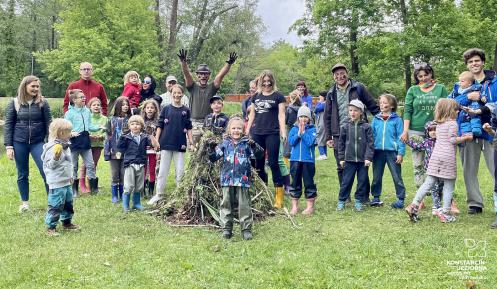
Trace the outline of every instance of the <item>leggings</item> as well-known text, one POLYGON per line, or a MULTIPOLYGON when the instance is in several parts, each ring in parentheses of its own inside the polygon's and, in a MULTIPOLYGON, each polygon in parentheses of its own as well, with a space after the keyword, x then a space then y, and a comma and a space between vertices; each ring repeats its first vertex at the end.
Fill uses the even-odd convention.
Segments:
MULTIPOLYGON (((92 147, 91 150, 95 168, 95 175, 96 173, 97 165, 101 155, 102 147, 92 147)), ((85 179, 86 175, 86 168, 83 162, 80 173, 80 179, 85 179)))
MULTIPOLYGON (((278 162, 278 158, 280 145, 280 138, 279 133, 277 134, 262 135, 254 134, 252 136, 253 140, 263 148, 265 153, 267 153, 268 157, 268 164, 271 170, 272 174, 273 183, 275 187, 282 187, 284 182, 279 166, 278 162)), ((268 180, 268 176, 264 169, 265 165, 265 158, 263 157, 256 160, 256 169, 259 175, 263 181, 267 184, 268 180)))
POLYGON ((111 180, 111 184, 114 185, 123 185, 124 179, 124 171, 123 160, 121 159, 112 159, 110 160, 111 180))
POLYGON ((150 176, 148 178, 150 182, 155 182, 156 178, 156 169, 157 157, 156 153, 152 153, 154 154, 147 154, 148 160, 148 164, 146 167, 146 175, 150 176))

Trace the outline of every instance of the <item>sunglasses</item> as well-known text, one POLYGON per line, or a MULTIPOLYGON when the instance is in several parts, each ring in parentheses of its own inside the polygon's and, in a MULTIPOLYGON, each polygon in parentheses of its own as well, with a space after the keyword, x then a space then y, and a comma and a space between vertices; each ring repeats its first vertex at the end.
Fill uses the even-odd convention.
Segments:
POLYGON ((151 84, 152 83, 151 80, 146 80, 142 83, 147 84, 151 84))

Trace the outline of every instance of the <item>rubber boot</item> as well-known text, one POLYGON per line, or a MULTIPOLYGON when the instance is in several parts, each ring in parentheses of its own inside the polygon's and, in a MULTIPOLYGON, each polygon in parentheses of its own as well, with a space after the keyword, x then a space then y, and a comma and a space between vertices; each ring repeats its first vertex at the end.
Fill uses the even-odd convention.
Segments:
POLYGON ((72 187, 73 193, 73 197, 75 198, 79 196, 79 186, 78 188, 79 183, 79 179, 75 179, 73 182, 72 187))
POLYGON ((138 210, 144 210, 144 208, 141 204, 140 201, 141 197, 141 193, 137 192, 134 192, 133 195, 132 200, 133 198, 133 204, 132 208, 138 210))
POLYGON ((124 195, 123 193, 123 199, 122 197, 123 203, 122 203, 123 205, 123 211, 126 213, 130 211, 129 205, 130 203, 130 195, 129 193, 125 193, 124 195))
POLYGON ((284 193, 284 188, 282 187, 275 187, 275 199, 274 208, 279 209, 280 209, 283 207, 284 193))
POLYGON ((118 194, 119 186, 117 185, 112 185, 111 188, 112 199, 112 203, 114 204, 118 203, 119 199, 118 201, 118 194))
POLYGON ((149 182, 148 193, 148 197, 152 197, 154 194, 155 182, 149 182))
POLYGON ((298 212, 298 203, 299 199, 293 198, 291 199, 292 207, 292 208, 290 212, 290 215, 295 216, 298 212))
POLYGON ((98 178, 93 178, 95 179, 89 179, 90 189, 92 195, 96 195, 98 192, 98 178))
POLYGON ((119 189, 118 194, 119 200, 122 200, 123 198, 123 190, 124 192, 123 184, 119 184, 119 189))
POLYGON ((146 198, 147 197, 147 193, 148 189, 147 191, 149 185, 149 181, 146 179, 144 183, 144 188, 142 192, 141 193, 142 198, 146 198))
POLYGON ((79 184, 80 190, 82 194, 87 193, 91 192, 90 191, 86 185, 86 179, 87 178, 83 177, 79 179, 79 184))
POLYGON ((315 198, 310 198, 306 200, 307 204, 307 205, 306 209, 301 213, 304 215, 305 215, 309 216, 313 214, 314 210, 314 208, 315 198))

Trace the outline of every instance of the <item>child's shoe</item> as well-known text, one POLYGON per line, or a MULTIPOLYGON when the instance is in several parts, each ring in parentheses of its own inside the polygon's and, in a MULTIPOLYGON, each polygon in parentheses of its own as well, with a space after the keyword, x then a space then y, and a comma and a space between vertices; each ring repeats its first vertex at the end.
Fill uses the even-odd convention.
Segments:
POLYGON ((242 231, 242 236, 244 240, 250 240, 254 237, 253 236, 250 230, 246 230, 242 231))
POLYGON ((222 235, 223 238, 226 239, 231 239, 232 235, 232 231, 229 229, 224 229, 222 235))
POLYGON ((133 195, 133 204, 132 208, 140 211, 145 209, 141 204, 140 200, 141 198, 141 194, 138 192, 134 192, 133 195))
POLYGON ((128 193, 124 193, 123 196, 123 211, 126 213, 130 211, 129 205, 130 201, 130 194, 128 193))
POLYGON ((437 210, 436 213, 436 215, 442 223, 452 222, 456 220, 456 218, 448 213, 448 212, 441 210, 437 210))
POLYGON ((56 230, 55 228, 48 228, 46 232, 46 235, 50 237, 56 237, 60 235, 56 230))
POLYGON ((62 226, 62 227, 64 230, 68 230, 75 231, 80 230, 80 226, 72 223, 64 223, 62 226))
POLYGON ((459 214, 460 212, 454 199, 451 202, 450 212, 453 214, 459 214))
POLYGON ((370 206, 374 207, 383 206, 384 203, 381 201, 379 197, 374 197, 372 201, 370 202, 370 206))
POLYGON ((395 209, 403 209, 404 207, 404 200, 402 199, 400 199, 391 204, 391 207, 395 209))
POLYGON ((301 213, 304 215, 305 215, 309 216, 313 214, 314 210, 314 208, 315 198, 310 198, 306 200, 307 204, 307 205, 306 209, 301 213))
POLYGON ((341 211, 344 210, 345 206, 345 202, 341 201, 340 200, 337 204, 337 211, 341 211))
POLYGON ((360 202, 362 201, 356 200, 354 206, 355 210, 358 212, 364 211, 363 210, 363 204, 360 202))
POLYGON ((412 203, 411 204, 407 206, 405 210, 409 217, 411 221, 415 222, 419 221, 418 212, 418 206, 412 203))
POLYGON ((19 213, 23 213, 29 210, 29 204, 27 203, 22 203, 19 207, 19 213))
POLYGON ((294 198, 291 199, 292 206, 292 210, 291 208, 290 214, 291 216, 295 216, 298 212, 298 199, 294 198))
POLYGON ((79 180, 79 187, 81 191, 82 194, 87 193, 91 192, 90 191, 88 187, 86 185, 86 179, 85 177, 81 177, 79 180))

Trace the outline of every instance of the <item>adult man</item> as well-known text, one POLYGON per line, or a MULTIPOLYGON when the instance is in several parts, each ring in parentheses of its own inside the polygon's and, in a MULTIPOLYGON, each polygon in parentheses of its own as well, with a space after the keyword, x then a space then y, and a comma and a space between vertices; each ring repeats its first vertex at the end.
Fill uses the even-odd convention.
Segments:
MULTIPOLYGON (((380 111, 376 101, 362 83, 349 79, 348 74, 348 70, 344 64, 338 63, 331 68, 331 69, 335 83, 328 92, 326 96, 326 105, 324 115, 325 132, 328 146, 334 149, 334 155, 336 160, 338 176, 340 185, 342 185, 343 169, 339 163, 338 154, 338 149, 334 146, 338 141, 341 126, 345 123, 348 117, 348 106, 350 101, 354 99, 359 99, 366 107, 368 111, 374 115, 380 111)), ((369 195, 369 179, 366 183, 368 184, 367 191, 369 195)), ((366 116, 366 109, 363 115, 366 116)))
POLYGON ((205 118, 211 111, 210 105, 209 101, 211 97, 215 95, 219 89, 224 76, 228 73, 232 64, 237 60, 237 56, 236 52, 230 53, 229 58, 226 63, 216 76, 213 82, 208 83, 211 73, 211 71, 206 64, 200 64, 196 71, 198 82, 194 82, 192 75, 188 67, 187 60, 187 51, 182 48, 179 52, 178 56, 181 62, 182 69, 185 80, 185 85, 190 94, 190 103, 191 117, 193 128, 192 132, 194 144, 197 143, 201 136, 201 130, 205 118))
MULTIPOLYGON (((172 103, 172 93, 171 95, 172 88, 176 83, 177 85, 177 80, 175 76, 171 75, 168 75, 164 84, 167 90, 167 92, 161 95, 162 100, 161 107, 164 107, 172 103)), ((188 97, 184 94, 181 100, 182 105, 189 107, 189 101, 188 97)))
MULTIPOLYGON (((483 153, 487 167, 489 171, 495 179, 495 167, 494 163, 495 155, 495 151, 492 146, 492 137, 484 131, 481 137, 476 137, 471 141, 467 141, 460 149, 460 153, 464 178, 467 194, 468 214, 477 214, 482 213, 483 207, 483 198, 479 187, 478 174, 481 153, 483 153)), ((476 82, 482 85, 481 95, 482 97, 482 104, 486 102, 486 105, 480 106, 481 110, 481 124, 489 122, 491 113, 489 108, 497 102, 497 79, 494 71, 484 70, 485 58, 485 53, 482 49, 473 48, 464 52, 463 57, 468 70, 473 74, 476 82)), ((494 202, 497 202, 497 186, 494 185, 494 202)), ((497 229, 497 218, 494 225, 497 229)))
POLYGON ((64 99, 63 108, 64 112, 67 112, 69 103, 69 91, 73 89, 81 89, 85 96, 87 101, 95 97, 99 98, 101 102, 102 113, 107 116, 108 99, 103 85, 96 81, 92 79, 93 72, 93 68, 91 64, 87 62, 81 62, 79 70, 80 76, 80 80, 70 83, 66 91, 64 99))

